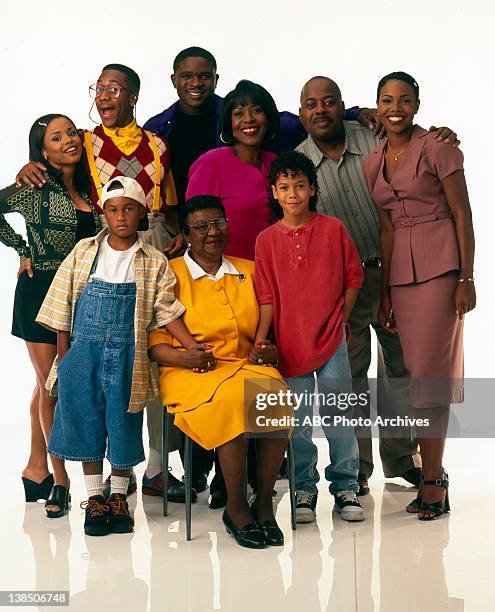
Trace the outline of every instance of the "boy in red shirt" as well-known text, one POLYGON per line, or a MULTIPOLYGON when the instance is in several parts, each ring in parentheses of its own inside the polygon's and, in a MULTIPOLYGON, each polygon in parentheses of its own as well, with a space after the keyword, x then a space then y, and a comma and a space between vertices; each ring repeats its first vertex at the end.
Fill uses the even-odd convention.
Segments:
POLYGON ((315 373, 318 384, 318 400, 320 415, 326 417, 323 429, 330 446, 330 464, 325 471, 325 477, 330 483, 329 490, 335 497, 335 507, 344 520, 364 520, 364 514, 357 497, 358 486, 359 453, 353 427, 342 425, 342 417, 350 417, 346 399, 352 388, 345 333, 345 326, 362 282, 362 267, 355 245, 340 220, 316 213, 318 187, 315 167, 307 157, 295 150, 281 155, 272 162, 269 179, 272 191, 270 206, 278 222, 261 232, 256 243, 255 287, 260 305, 260 318, 253 351, 263 345, 272 322, 279 353, 279 370, 289 381, 297 403, 297 422, 292 439, 296 476, 296 520, 301 523, 314 521, 319 477, 317 470, 317 448, 312 439, 312 406, 315 396, 315 373))

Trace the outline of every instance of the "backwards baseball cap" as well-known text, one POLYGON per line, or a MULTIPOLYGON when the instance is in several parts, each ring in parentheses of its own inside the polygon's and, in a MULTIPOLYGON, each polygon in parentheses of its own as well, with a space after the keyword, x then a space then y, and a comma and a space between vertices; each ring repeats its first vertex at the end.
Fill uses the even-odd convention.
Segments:
POLYGON ((146 202, 144 190, 136 180, 132 178, 124 176, 118 176, 108 181, 103 188, 101 195, 102 207, 110 199, 118 197, 126 197, 134 200, 146 208, 146 202))

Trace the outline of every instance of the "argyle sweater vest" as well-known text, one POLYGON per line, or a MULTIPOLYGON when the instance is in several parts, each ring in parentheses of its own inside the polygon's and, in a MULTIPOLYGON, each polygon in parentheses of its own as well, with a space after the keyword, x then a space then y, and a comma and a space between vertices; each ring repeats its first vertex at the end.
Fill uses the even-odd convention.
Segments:
MULTIPOLYGON (((141 186, 145 192, 147 209, 152 210, 156 171, 152 146, 147 135, 143 132, 142 139, 136 150, 129 155, 124 154, 104 132, 102 126, 98 126, 91 132, 91 141, 96 170, 102 185, 117 176, 126 176, 135 179, 141 186)), ((169 169, 170 163, 168 146, 160 136, 153 135, 159 152, 161 164, 160 199, 160 211, 165 212, 167 208, 167 180, 170 179, 173 183, 169 169)), ((86 151, 84 155, 91 186, 91 199, 99 214, 103 213, 97 190, 91 175, 91 170, 86 151)), ((173 205, 177 202, 168 202, 169 205, 173 205)))

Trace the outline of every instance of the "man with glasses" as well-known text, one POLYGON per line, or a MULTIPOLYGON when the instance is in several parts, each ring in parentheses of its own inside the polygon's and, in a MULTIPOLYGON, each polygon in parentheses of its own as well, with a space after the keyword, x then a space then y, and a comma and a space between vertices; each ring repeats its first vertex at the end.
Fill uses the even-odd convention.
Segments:
MULTIPOLYGON (((104 67, 96 83, 90 86, 89 91, 102 122, 92 130, 84 132, 85 159, 90 179, 91 198, 100 215, 104 219, 100 196, 103 187, 112 177, 125 176, 135 179, 144 190, 148 212, 148 230, 140 232, 141 239, 159 249, 173 255, 182 249, 184 242, 178 223, 176 192, 170 168, 170 156, 168 146, 164 140, 137 125, 134 113, 140 90, 140 78, 134 70, 121 64, 109 64, 104 67)), ((147 419, 150 447, 149 460, 143 482, 143 494, 162 495, 163 479, 161 472, 162 405, 159 397, 147 410, 147 419)), ((44 181, 42 164, 30 162, 21 170, 16 179, 18 186, 22 181, 31 186, 40 186, 44 181)), ((169 474, 169 500, 183 502, 185 498, 184 484, 169 474)), ((180 442, 178 431, 174 428, 174 435, 170 436, 170 450, 178 448, 180 442)), ((133 474, 129 486, 128 495, 136 490, 136 480, 133 474)))

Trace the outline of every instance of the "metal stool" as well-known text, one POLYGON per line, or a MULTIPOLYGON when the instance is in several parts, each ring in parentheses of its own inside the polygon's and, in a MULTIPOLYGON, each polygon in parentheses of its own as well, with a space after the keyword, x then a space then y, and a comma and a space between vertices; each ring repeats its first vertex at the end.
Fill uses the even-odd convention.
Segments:
MULTIPOLYGON (((184 434, 184 466, 185 476, 184 480, 185 488, 186 533, 187 542, 192 539, 191 530, 192 517, 191 513, 192 469, 192 440, 188 436, 184 434)), ((162 464, 163 486, 163 516, 168 516, 168 485, 169 463, 168 454, 169 442, 168 419, 167 407, 164 405, 163 416, 162 439, 162 464)), ((295 468, 292 447, 290 439, 289 439, 287 451, 288 474, 290 506, 291 510, 291 526, 292 530, 296 530, 296 512, 295 489, 295 468)), ((247 494, 247 474, 246 472, 245 487, 245 491, 247 494)))

